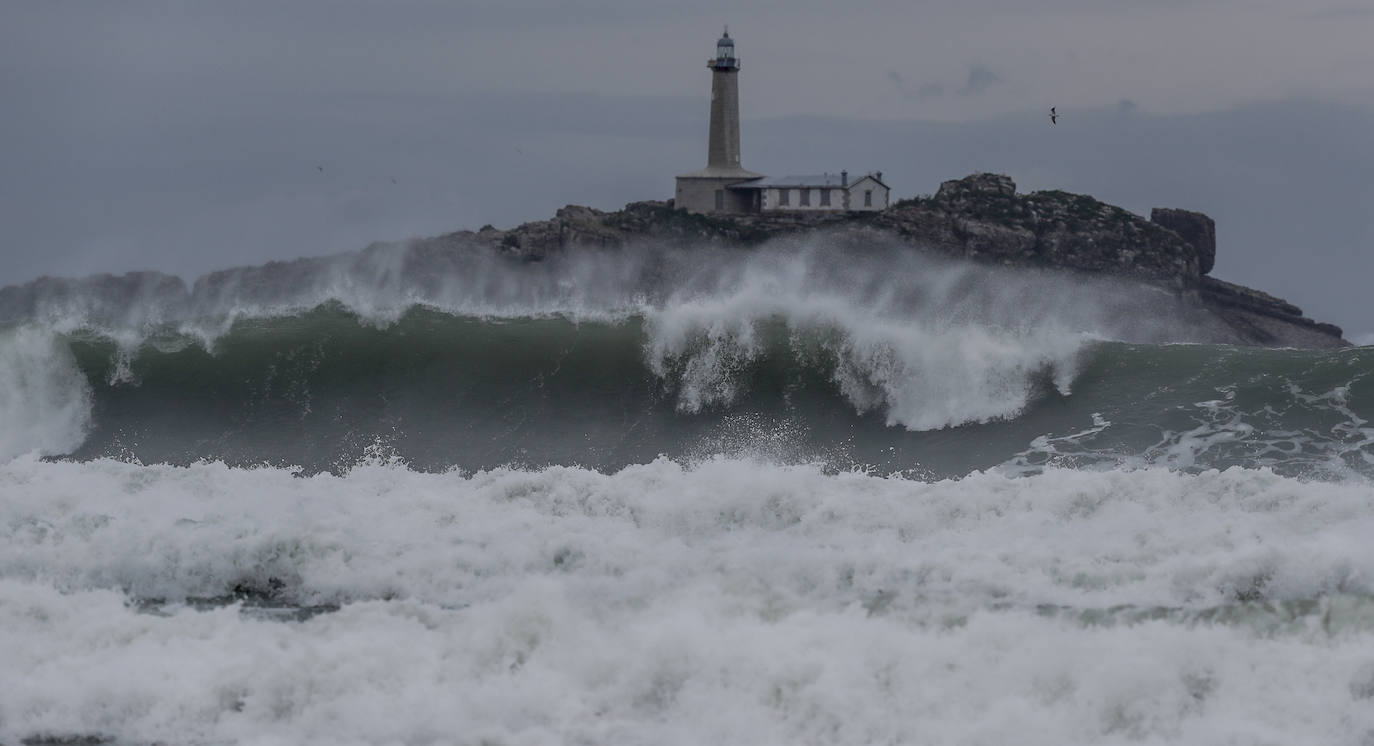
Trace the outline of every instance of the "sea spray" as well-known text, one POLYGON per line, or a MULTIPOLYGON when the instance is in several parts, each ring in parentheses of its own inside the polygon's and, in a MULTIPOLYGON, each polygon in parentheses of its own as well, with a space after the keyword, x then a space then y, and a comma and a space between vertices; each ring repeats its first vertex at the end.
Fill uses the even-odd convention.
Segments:
POLYGON ((6 289, 0 303, 0 324, 31 322, 62 331, 82 329, 121 339, 175 331, 212 341, 240 319, 289 317, 335 302, 370 323, 386 326, 417 305, 454 315, 497 319, 558 317, 601 323, 695 304, 748 310, 756 302, 778 301, 803 314, 812 294, 851 311, 895 318, 919 313, 941 323, 986 323, 1028 327, 1050 322, 1069 329, 1127 341, 1160 342, 1200 338, 1206 330, 1189 328, 1187 311, 1161 289, 1106 278, 980 266, 946 260, 897 247, 834 245, 821 238, 782 242, 748 251, 705 247, 693 250, 640 247, 611 251, 581 250, 530 263, 467 248, 441 251, 421 243, 378 246, 363 252, 218 271, 197 279, 189 290, 177 279, 155 274, 93 277, 77 280, 51 279, 6 289))
MULTIPOLYGON (((809 241, 779 244, 754 251, 654 249, 580 252, 530 264, 476 251, 439 252, 405 244, 345 255, 218 272, 199 279, 188 291, 177 279, 151 274, 48 281, 8 291, 3 310, 11 328, 32 327, 70 340, 95 396, 100 439, 87 445, 83 455, 131 453, 154 460, 186 461, 199 457, 260 459, 236 449, 169 454, 149 444, 187 442, 182 421, 125 422, 131 411, 115 401, 132 396, 170 412, 188 404, 187 422, 195 424, 197 405, 177 398, 194 390, 196 399, 251 396, 256 402, 223 400, 222 429, 241 432, 243 408, 279 418, 294 410, 307 419, 317 387, 312 371, 346 362, 356 351, 340 341, 375 329, 391 337, 412 333, 405 322, 419 311, 440 314, 454 330, 490 325, 482 334, 500 336, 500 325, 546 320, 627 328, 642 334, 643 363, 683 414, 726 409, 750 395, 758 369, 792 360, 828 379, 857 415, 876 410, 888 425, 916 431, 1014 417, 1035 399, 1047 378, 1062 395, 1068 393, 1086 339, 1152 338, 1181 332, 1140 313, 1168 300, 1153 290, 1098 281, 1065 294, 1063 276, 1032 272, 1014 273, 942 261, 885 246, 847 247, 809 241), (216 389, 218 373, 196 374, 195 367, 238 369, 233 385, 252 384, 240 394, 216 389), (148 377, 178 386, 161 400, 155 387, 130 393, 148 377), (321 321, 340 311, 361 328, 352 330, 321 321), (156 373, 175 359, 182 372, 156 373), (219 365, 187 348, 197 348, 223 362, 219 365)), ((66 452, 81 444, 80 439, 42 440, 45 430, 18 425, 10 429, 5 452, 66 452)), ((559 339, 546 336, 534 357, 577 354, 580 332, 559 339)), ((354 433, 347 453, 334 448, 327 461, 348 463, 377 432, 354 433)), ((400 359, 376 361, 398 375, 415 350, 399 349, 400 359)), ((523 380, 540 380, 544 373, 492 369, 480 375, 516 373, 523 380)), ((374 408, 375 402, 337 402, 338 408, 374 408)), ((202 431, 193 443, 220 441, 225 437, 202 431)), ((72 393, 63 406, 79 408, 85 398, 72 393)), ((430 344, 452 344, 440 334, 430 344)), ((620 378, 596 384, 615 387, 620 378)))
MULTIPOLYGON (((1300 462, 1254 455, 1247 445, 1288 447, 1251 426, 1288 406, 1284 381, 1301 387, 1303 396, 1325 396, 1325 383, 1356 392, 1347 408, 1373 420, 1359 392, 1371 384, 1353 370, 1308 383, 1302 370, 1270 379, 1262 406, 1245 410, 1224 434, 1219 419, 1182 416, 1237 382, 1227 366, 1285 354, 1206 347, 1213 363, 1184 382, 1161 363, 1179 356, 1161 344, 1206 340, 1208 327, 1184 303, 1158 288, 1024 269, 1014 271, 945 261, 894 247, 838 245, 814 237, 750 250, 638 248, 574 252, 531 263, 479 252, 403 243, 350 254, 211 273, 190 287, 160 275, 51 280, 7 291, 0 307, 7 329, 32 329, 70 350, 0 350, 0 358, 76 367, 86 382, 11 377, 4 455, 29 452, 190 464, 204 458, 338 471, 357 461, 371 444, 384 440, 418 469, 485 468, 503 464, 577 463, 607 470, 665 455, 686 459, 705 452, 752 453, 760 433, 788 433, 770 440, 773 456, 788 462, 824 457, 832 466, 954 476, 1013 460, 1037 437, 1080 432, 1100 414, 1113 424, 1103 438, 1076 443, 1079 463, 1141 459, 1192 468, 1262 462, 1293 470, 1300 462), (1127 432, 1137 415, 1113 416, 1136 405, 1098 384, 1083 396, 1083 379, 1126 387, 1164 408, 1140 416, 1162 428, 1127 432), (63 416, 35 427, 18 412, 59 392, 61 403, 42 407, 63 416), (1128 352, 1113 340, 1143 344, 1128 352)), ((1347 444, 1327 464, 1369 469, 1362 425, 1347 417, 1351 430, 1311 432, 1295 419, 1299 444, 1347 444)), ((1309 361, 1362 360, 1361 353, 1311 352, 1309 361)), ((1292 411, 1336 411, 1335 399, 1292 411)), ((1024 465, 1056 458, 1029 454, 1024 465)))
POLYGON ((680 379, 680 406, 688 412, 733 401, 739 393, 739 373, 772 348, 761 336, 770 322, 782 326, 793 347, 834 368, 833 380, 858 411, 881 410, 888 424, 919 431, 1016 415, 1032 397, 1037 374, 1049 373, 1062 393, 1067 393, 1081 345, 1092 335, 1110 335, 1109 325, 1056 307, 1057 295, 1043 293, 1038 303, 1022 297, 1020 283, 955 265, 919 264, 885 282, 870 266, 836 266, 836 259, 812 254, 787 257, 787 262, 766 255, 715 277, 707 290, 689 284, 646 313, 647 350, 651 366, 660 377, 680 379))
POLYGON ((907 251, 806 240, 744 250, 574 252, 531 263, 422 243, 215 273, 193 283, 152 275, 42 281, 0 293, 0 743, 237 743, 1119 743, 1364 743, 1374 731, 1374 553, 1374 349, 1272 350, 1212 345, 1207 316, 1159 288, 931 260, 907 251))
POLYGON ((0 330, 0 463, 27 452, 45 455, 68 453, 82 444, 90 425, 92 390, 64 341, 51 331, 27 326, 0 330))

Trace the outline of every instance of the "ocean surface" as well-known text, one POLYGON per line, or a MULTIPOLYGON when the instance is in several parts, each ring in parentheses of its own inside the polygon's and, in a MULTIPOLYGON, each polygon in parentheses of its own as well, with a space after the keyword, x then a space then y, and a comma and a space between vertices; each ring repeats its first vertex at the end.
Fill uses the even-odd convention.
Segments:
POLYGON ((0 292, 0 743, 225 744, 1374 744, 1374 348, 1271 350, 1216 345, 1219 321, 1159 290, 1099 279, 943 262, 888 247, 837 247, 819 239, 743 252, 714 249, 587 252, 530 263, 418 244, 214 273, 191 284, 152 275, 45 281, 0 292))

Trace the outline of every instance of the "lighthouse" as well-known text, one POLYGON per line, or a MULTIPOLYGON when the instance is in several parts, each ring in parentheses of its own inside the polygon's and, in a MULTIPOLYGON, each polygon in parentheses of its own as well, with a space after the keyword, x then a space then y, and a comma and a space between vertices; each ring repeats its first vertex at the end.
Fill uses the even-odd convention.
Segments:
POLYGON ((716 56, 706 64, 712 71, 712 85, 708 158, 708 168, 727 169, 740 169, 739 97, 738 92, 739 61, 735 53, 734 43, 726 29, 716 46, 716 56))
POLYGON ((756 190, 744 188, 748 182, 761 179, 763 175, 744 170, 741 165, 739 106, 739 82, 740 61, 727 28, 717 43, 714 57, 706 64, 712 75, 707 163, 704 169, 676 177, 675 206, 699 213, 752 212, 759 210, 760 193, 756 190))
POLYGON ((727 28, 716 44, 715 56, 706 63, 712 74, 707 164, 704 169, 676 177, 675 207, 695 213, 796 213, 881 211, 889 205, 889 187, 883 180, 882 171, 872 171, 852 180, 846 171, 769 179, 741 167, 739 92, 740 61, 727 28))

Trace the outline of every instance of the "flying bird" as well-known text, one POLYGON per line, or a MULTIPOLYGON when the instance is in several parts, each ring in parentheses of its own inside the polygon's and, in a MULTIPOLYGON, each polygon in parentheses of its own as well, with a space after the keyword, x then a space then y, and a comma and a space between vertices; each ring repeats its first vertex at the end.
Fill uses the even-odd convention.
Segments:
POLYGON ((1050 107, 1050 113, 1049 117, 1052 124, 1056 124, 1058 116, 1056 111, 1056 107, 1050 107))

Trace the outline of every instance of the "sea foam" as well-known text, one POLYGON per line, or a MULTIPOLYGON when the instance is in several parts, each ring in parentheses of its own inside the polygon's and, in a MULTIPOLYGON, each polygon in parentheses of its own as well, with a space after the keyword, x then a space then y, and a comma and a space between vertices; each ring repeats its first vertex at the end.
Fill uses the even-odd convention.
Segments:
POLYGON ((665 459, 607 474, 571 467, 425 475, 381 459, 336 476, 202 464, 182 468, 110 462, 52 463, 22 457, 0 468, 0 629, 0 738, 99 736, 134 742, 872 743, 877 742, 1346 742, 1374 730, 1371 636, 1374 632, 1374 490, 1366 484, 1316 484, 1243 468, 1189 475, 1159 470, 1084 472, 1054 470, 1021 479, 986 473, 935 483, 714 458, 690 468, 665 459), (273 621, 238 605, 204 607, 195 600, 226 596, 238 588, 257 589, 269 604, 330 609, 297 623, 273 621))

